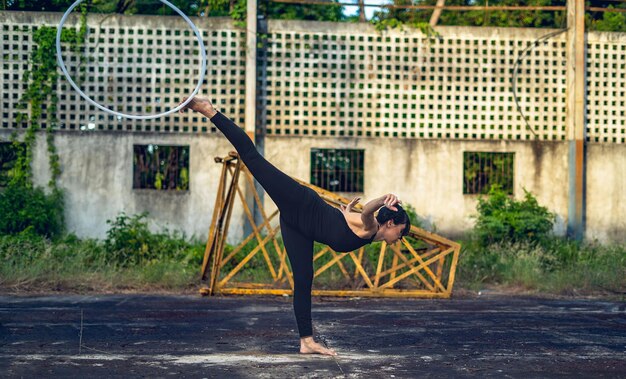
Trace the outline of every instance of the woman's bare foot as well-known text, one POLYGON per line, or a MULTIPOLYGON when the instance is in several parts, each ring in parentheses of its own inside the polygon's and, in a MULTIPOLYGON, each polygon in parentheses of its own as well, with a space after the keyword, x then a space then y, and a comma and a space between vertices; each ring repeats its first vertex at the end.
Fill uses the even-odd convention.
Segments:
POLYGON ((318 343, 314 341, 313 337, 305 337, 300 339, 301 343, 300 352, 302 354, 318 354, 336 356, 337 354, 333 349, 329 349, 318 343))

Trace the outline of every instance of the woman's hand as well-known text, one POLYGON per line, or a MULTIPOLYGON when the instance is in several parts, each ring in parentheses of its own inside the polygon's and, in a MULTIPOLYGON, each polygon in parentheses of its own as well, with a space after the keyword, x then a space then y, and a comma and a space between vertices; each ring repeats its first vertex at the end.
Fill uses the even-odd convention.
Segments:
POLYGON ((360 197, 356 197, 350 201, 346 206, 342 205, 340 205, 340 207, 343 213, 350 213, 355 206, 357 205, 361 198, 360 197))
POLYGON ((383 202, 384 206, 385 206, 391 210, 395 211, 399 210, 394 206, 398 204, 402 204, 402 203, 395 194, 391 194, 384 195, 383 198, 383 202))
MULTIPOLYGON (((187 109, 190 109, 200 113, 210 118, 214 116, 217 112, 213 106, 209 99, 204 98, 200 97, 194 97, 187 105, 179 110, 179 113, 185 113, 187 109)), ((187 97, 184 97, 180 104, 184 103, 187 99, 187 97)))

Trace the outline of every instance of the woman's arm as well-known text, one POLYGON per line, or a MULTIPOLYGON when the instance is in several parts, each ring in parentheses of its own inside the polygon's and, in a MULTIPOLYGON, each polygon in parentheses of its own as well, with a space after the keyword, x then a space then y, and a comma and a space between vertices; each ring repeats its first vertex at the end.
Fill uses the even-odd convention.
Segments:
MULTIPOLYGON (((401 202, 395 194, 388 194, 370 201, 364 205, 361 215, 361 220, 362 220, 364 229, 369 231, 377 229, 377 222, 373 214, 383 206, 385 206, 392 210, 397 211, 396 204, 401 204, 401 202)), ((350 212, 353 207, 357 204, 360 199, 359 196, 350 202, 347 206, 341 208, 345 212, 350 212)))
POLYGON ((384 205, 384 201, 385 197, 380 197, 370 201, 363 206, 363 210, 361 215, 361 219, 363 223, 364 229, 369 231, 377 229, 377 222, 375 218, 374 213, 384 205))

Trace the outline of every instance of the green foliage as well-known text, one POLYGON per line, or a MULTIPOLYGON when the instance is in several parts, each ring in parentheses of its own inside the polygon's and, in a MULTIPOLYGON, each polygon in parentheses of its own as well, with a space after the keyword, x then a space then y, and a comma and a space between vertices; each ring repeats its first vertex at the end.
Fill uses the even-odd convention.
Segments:
MULTIPOLYGON (((160 289, 181 291, 196 286, 199 278, 198 269, 201 261, 191 261, 187 255, 182 254, 139 265, 120 267, 107 260, 110 256, 104 248, 102 242, 89 239, 83 240, 71 235, 52 241, 42 237, 30 234, 0 235, 0 258, 3 263, 0 267, 0 288, 12 291, 26 291, 33 289, 38 292, 45 291, 63 291, 80 292, 91 291, 102 292, 128 290, 153 292, 160 289)), ((195 244, 192 251, 202 253, 202 244, 195 244)))
POLYGON ((4 191, 0 192, 0 234, 17 234, 21 233, 34 234, 49 237, 57 237, 62 233, 64 224, 63 209, 63 198, 62 194, 58 189, 54 189, 50 195, 44 193, 43 189, 30 186, 22 186, 14 184, 10 184, 4 191))
POLYGON ((15 136, 12 143, 0 143, 0 188, 7 187, 10 182, 12 177, 15 176, 15 166, 19 156, 24 156, 24 145, 16 141, 15 136))
MULTIPOLYGON (((511 27, 528 27, 551 28, 560 28, 564 26, 565 18, 565 12, 519 11, 470 11, 466 12, 443 12, 441 18, 440 24, 445 25, 480 26, 511 27)), ((486 0, 478 0, 470 5, 511 6, 544 6, 555 5, 552 0, 531 0, 521 3, 517 0, 502 0, 495 2, 490 2, 486 0)), ((464 3, 458 5, 468 5, 464 3)))
POLYGON ((545 237, 551 232, 555 216, 544 207, 539 205, 536 199, 530 192, 526 191, 524 199, 520 201, 511 198, 498 186, 493 186, 490 191, 488 197, 479 197, 477 209, 478 213, 474 232, 478 240, 484 245, 496 242, 509 241, 539 240, 545 237))
MULTIPOLYGON (((475 10, 470 11, 442 11, 437 25, 458 26, 513 27, 556 28, 566 28, 566 12, 560 11, 526 11, 475 10)), ((422 29, 419 25, 429 25, 429 21, 433 11, 401 8, 387 8, 375 13, 372 21, 378 30, 400 27, 404 25, 416 27, 422 29)), ((626 14, 617 12, 594 12, 586 14, 586 27, 592 30, 622 32, 626 32, 626 14)), ((522 4, 517 0, 500 0, 496 1, 482 0, 446 0, 446 6, 549 6, 566 5, 565 1, 555 2, 551 0, 528 0, 522 4)), ((393 5, 411 5, 416 4, 408 0, 394 0, 393 5)), ((600 1, 600 3, 593 6, 612 8, 615 6, 607 1, 600 1)), ((419 1, 419 5, 436 5, 436 0, 419 1)), ((626 5, 620 4, 616 6, 622 8, 626 5)), ((426 31, 421 31, 430 36, 426 31)))
MULTIPOLYGON (((619 32, 626 32, 626 13, 620 12, 603 12, 602 19, 595 19, 587 20, 587 24, 591 23, 590 27, 594 30, 600 31, 619 32)), ((610 9, 615 9, 612 5, 607 7, 610 9)), ((624 9, 624 6, 619 7, 624 9)))
POLYGON ((23 187, 25 188, 32 187, 32 178, 31 161, 32 161, 34 145, 36 140, 36 135, 37 125, 31 125, 26 131, 23 142, 21 144, 17 139, 17 134, 12 134, 12 143, 15 148, 16 153, 16 158, 14 162, 13 167, 9 174, 9 185, 23 187))
POLYGON ((245 28, 246 19, 247 15, 247 1, 243 0, 235 1, 229 10, 229 14, 231 18, 235 21, 235 26, 245 28))
POLYGON ((458 284, 469 288, 480 289, 487 285, 504 285, 525 288, 523 289, 559 294, 575 294, 579 292, 603 292, 611 294, 622 294, 626 285, 626 247, 618 245, 603 246, 595 243, 581 243, 560 238, 546 238, 541 245, 530 241, 514 242, 500 242, 485 246, 473 241, 465 241, 460 255, 458 269, 458 284))
POLYGON ((179 187, 177 187, 178 190, 185 189, 185 190, 189 188, 189 176, 187 168, 183 167, 180 171, 180 183, 179 187))
MULTIPOLYGON (((565 12, 516 11, 442 11, 437 25, 472 26, 521 27, 532 27, 559 28, 563 27, 565 20, 565 12)), ((404 25, 417 25, 424 24, 428 25, 433 11, 402 8, 386 8, 374 14, 373 23, 388 21, 392 25, 396 23, 404 25)), ((465 6, 482 6, 486 5, 497 6, 517 6, 522 5, 518 0, 500 0, 496 2, 485 0, 448 0, 445 5, 450 6, 456 5, 465 6)), ((528 0, 523 5, 538 6, 555 5, 549 0, 528 0)), ((415 5, 410 0, 394 0, 393 5, 415 5)), ((419 1, 419 5, 436 5, 436 0, 419 1)))
MULTIPOLYGON (((86 0, 80 5, 88 4, 90 12, 97 13, 142 14, 172 15, 174 12, 170 7, 157 0, 86 0)), ((18 1, 9 1, 6 7, 7 10, 22 10, 33 11, 62 12, 66 11, 76 0, 20 0, 18 1)), ((205 9, 208 0, 169 0, 186 14, 197 15, 205 9)))
MULTIPOLYGON (((439 19, 438 25, 462 26, 529 27, 554 28, 564 28, 566 23, 566 12, 544 11, 443 11, 439 19)), ((325 21, 343 21, 354 22, 358 21, 358 16, 345 16, 341 6, 330 3, 326 5, 309 5, 268 2, 259 4, 260 13, 265 14, 271 19, 295 19, 325 21)), ((216 17, 231 16, 238 26, 245 26, 246 8, 246 0, 169 0, 187 15, 216 17)), ((157 1, 113 0, 90 0, 89 11, 95 13, 141 14, 162 15, 176 15, 171 8, 157 1)), ((375 13, 373 22, 379 30, 398 27, 404 25, 418 28, 430 36, 422 27, 428 25, 433 10, 397 9, 389 8, 375 13)), ((21 0, 0 3, 3 10, 15 10, 64 12, 75 0, 21 0)), ((625 32, 626 24, 623 13, 609 12, 591 12, 586 14, 586 27, 591 30, 625 32)), ((566 1, 538 0, 528 0, 522 4, 517 0, 447 0, 445 5, 482 6, 507 6, 526 5, 530 6, 565 5, 566 1)), ((406 0, 393 0, 394 5, 435 5, 437 0, 425 0, 417 2, 406 0)), ((613 1, 595 0, 593 6, 611 8, 615 7, 624 8, 623 4, 614 5, 613 1)))
MULTIPOLYGON (((163 241, 157 242, 165 246, 184 245, 188 247, 136 265, 119 265, 100 240, 82 240, 71 234, 53 241, 29 232, 13 235, 0 235, 0 288, 12 290, 87 291, 154 291, 159 289, 179 291, 196 287, 199 279, 199 268, 202 261, 204 243, 198 242, 163 241)), ((463 243, 457 274, 456 288, 482 289, 493 284, 508 286, 547 293, 572 295, 583 294, 605 294, 622 296, 626 283, 626 246, 604 246, 594 243, 583 244, 558 238, 553 238, 538 244, 527 241, 513 243, 503 242, 484 247, 474 240, 463 243)), ((233 279, 258 282, 273 282, 260 252, 251 262, 252 266, 233 279)), ((316 288, 329 288, 344 284, 345 277, 335 267, 316 278, 316 288)), ((381 243, 367 245, 363 263, 366 271, 373 273, 377 267, 381 243)), ((243 249, 222 271, 234 267, 254 246, 254 242, 243 249)), ((333 258, 328 254, 316 261, 316 267, 320 267, 333 258)), ((343 259, 346 269, 353 273, 354 268, 349 259, 343 259)), ((392 254, 386 254, 384 266, 391 264, 392 254)), ((226 246, 224 256, 232 252, 232 246, 226 246)), ((316 243, 315 252, 324 247, 316 243)), ((127 217, 126 225, 134 223, 127 217)))
MULTIPOLYGON (((259 14, 264 14, 271 19, 288 19, 326 21, 341 21, 347 18, 343 14, 342 7, 338 4, 310 5, 269 2, 259 2, 259 14)), ((247 6, 247 0, 171 0, 169 1, 188 16, 222 17, 229 16, 235 21, 237 26, 245 25, 247 6)), ((176 15, 175 11, 168 6, 156 0, 152 1, 143 1, 123 0, 119 1, 103 0, 91 0, 82 4, 89 3, 89 12, 96 13, 113 13, 131 15, 137 14, 160 15, 176 15)), ((64 12, 75 0, 55 0, 51 1, 36 0, 12 2, 7 9, 12 10, 50 11, 59 12, 64 12)))
POLYGON ((340 5, 332 2, 322 5, 286 4, 288 3, 269 2, 260 4, 260 11, 267 15, 268 19, 297 20, 328 21, 337 22, 345 19, 340 5))
POLYGON ((107 236, 104 242, 104 247, 108 254, 106 261, 116 266, 125 267, 142 264, 155 263, 160 260, 172 259, 174 257, 182 257, 186 260, 197 260, 197 255, 194 251, 195 247, 185 240, 184 236, 175 233, 171 234, 167 231, 156 233, 151 232, 146 221, 147 213, 129 216, 122 212, 113 220, 106 220, 110 227, 107 232, 107 236))
POLYGON ((402 205, 408 216, 412 226, 421 227, 422 227, 422 221, 418 214, 416 210, 412 205, 408 204, 404 204, 402 205))
MULTIPOLYGON (((23 111, 29 109, 28 115, 23 112, 18 113, 16 118, 18 122, 27 122, 28 126, 24 138, 24 148, 18 155, 11 178, 11 183, 24 187, 30 187, 32 182, 31 164, 36 133, 40 128, 39 124, 45 109, 48 125, 47 142, 51 175, 49 187, 55 188, 57 180, 61 173, 58 154, 54 144, 53 131, 58 121, 56 114, 58 99, 56 93, 56 87, 58 80, 58 75, 56 57, 56 27, 41 26, 34 31, 33 38, 35 46, 29 59, 29 70, 25 71, 22 79, 27 88, 22 95, 18 109, 23 111)), ((82 5, 81 25, 78 31, 71 29, 63 29, 61 37, 61 42, 70 43, 72 50, 77 51, 83 43, 86 33, 86 6, 82 5)))
POLYGON ((381 19, 375 18, 370 21, 374 26, 376 30, 380 32, 391 29, 397 29, 402 30, 406 27, 410 27, 419 30, 427 37, 428 41, 431 41, 435 38, 441 38, 440 34, 427 22, 415 21, 403 21, 393 18, 385 18, 381 19))
MULTIPOLYGON (((19 143, 17 133, 12 136, 13 150, 16 154, 13 165, 8 173, 8 186, 0 195, 0 233, 5 234, 27 233, 49 237, 58 237, 63 230, 63 193, 56 187, 56 182, 61 173, 58 154, 54 142, 52 132, 57 122, 56 114, 58 101, 55 89, 58 79, 55 51, 56 28, 41 26, 32 35, 36 46, 32 52, 29 61, 29 69, 24 73, 23 80, 27 87, 22 95, 18 109, 23 111, 29 109, 28 115, 23 112, 17 114, 18 122, 28 122, 23 142, 19 143), (52 191, 48 196, 42 189, 33 187, 31 166, 36 136, 44 109, 47 115, 48 127, 47 141, 51 175, 49 186, 52 191)), ((80 30, 63 30, 62 41, 71 43, 74 48, 83 42, 86 31, 86 15, 84 11, 80 30)))
MULTIPOLYGON (((230 0, 208 0, 206 8, 206 15, 210 17, 220 17, 229 15, 230 7, 230 0)), ((245 19, 245 6, 243 6, 244 12, 243 16, 245 19)))
POLYGON ((487 198, 479 198, 477 221, 473 236, 462 244, 462 251, 459 259, 458 272, 459 284, 471 288, 481 288, 485 285, 503 285, 535 291, 543 291, 547 293, 559 293, 574 294, 578 291, 589 292, 604 292, 616 294, 626 288, 626 249, 620 245, 604 246, 592 243, 582 243, 556 237, 550 235, 555 216, 544 207, 540 206, 530 192, 526 192, 523 200, 519 201, 510 198, 499 187, 493 186, 487 198))

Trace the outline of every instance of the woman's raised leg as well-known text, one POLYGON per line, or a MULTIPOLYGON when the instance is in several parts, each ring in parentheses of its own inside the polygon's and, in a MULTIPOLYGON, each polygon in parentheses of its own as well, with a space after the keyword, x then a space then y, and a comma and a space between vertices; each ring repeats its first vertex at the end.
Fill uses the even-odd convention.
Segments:
POLYGON ((276 204, 282 213, 293 211, 293 208, 299 205, 305 196, 305 188, 290 177, 278 169, 265 159, 257 150, 252 141, 244 131, 226 116, 216 111, 209 100, 195 97, 186 107, 201 113, 210 119, 215 125, 225 136, 237 151, 240 157, 253 176, 261 185, 276 204))
POLYGON ((222 114, 218 113, 210 119, 227 138, 235 148, 248 169, 254 177, 261 185, 276 204, 282 212, 288 212, 290 208, 297 207, 304 197, 304 187, 270 163, 260 154, 246 133, 231 120, 222 114))

